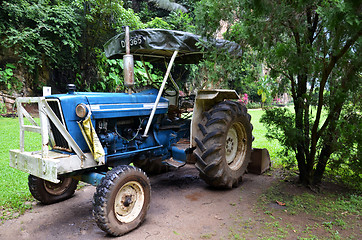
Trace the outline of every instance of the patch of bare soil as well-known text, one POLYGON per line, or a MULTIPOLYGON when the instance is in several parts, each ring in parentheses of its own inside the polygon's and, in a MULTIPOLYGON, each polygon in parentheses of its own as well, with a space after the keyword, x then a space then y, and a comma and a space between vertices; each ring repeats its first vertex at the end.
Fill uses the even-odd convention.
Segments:
MULTIPOLYGON (((231 190, 216 190, 209 187, 198 177, 198 173, 193 165, 187 165, 179 170, 151 177, 152 194, 151 199, 151 205, 145 221, 140 227, 129 233, 116 239, 144 239, 151 240, 174 239, 256 239, 273 237, 278 239, 278 236, 287 239, 296 239, 300 236, 305 236, 302 232, 307 224, 312 224, 314 219, 308 219, 309 216, 290 216, 285 213, 282 206, 270 204, 269 209, 278 208, 283 215, 278 219, 271 215, 266 213, 258 207, 258 200, 265 190, 277 182, 277 178, 266 174, 262 175, 245 174, 242 185, 231 190), (279 233, 275 227, 278 223, 284 231, 288 231, 288 234, 279 233), (286 226, 285 223, 290 223, 290 227, 286 226)), ((89 240, 111 238, 98 228, 92 217, 92 200, 95 190, 94 186, 86 186, 76 192, 75 196, 66 201, 51 205, 36 204, 32 210, 16 219, 9 220, 0 226, 0 239, 85 239, 89 240)))

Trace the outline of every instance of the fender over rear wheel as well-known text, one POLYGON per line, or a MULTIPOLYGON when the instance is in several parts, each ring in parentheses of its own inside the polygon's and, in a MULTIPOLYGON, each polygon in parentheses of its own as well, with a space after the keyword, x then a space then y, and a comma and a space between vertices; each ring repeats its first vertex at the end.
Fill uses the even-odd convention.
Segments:
POLYGON ((229 188, 236 187, 241 181, 250 160, 252 139, 252 126, 250 122, 251 117, 247 112, 246 107, 236 102, 230 101, 224 101, 215 105, 208 111, 203 113, 203 117, 201 121, 198 125, 198 129, 195 135, 195 141, 197 146, 194 152, 196 159, 196 167, 199 171, 200 177, 208 184, 215 187, 224 188, 229 188))
POLYGON ((71 178, 59 177, 60 183, 53 183, 40 178, 36 177, 30 174, 28 178, 28 183, 29 189, 33 197, 39 201, 44 204, 50 204, 58 202, 65 200, 69 198, 74 194, 77 187, 78 181, 71 178))
POLYGON ((149 207, 151 191, 150 190, 150 182, 147 176, 141 169, 131 166, 118 166, 109 171, 98 186, 94 195, 93 206, 93 215, 95 218, 97 225, 104 231, 113 236, 120 236, 138 227, 144 220, 149 207))

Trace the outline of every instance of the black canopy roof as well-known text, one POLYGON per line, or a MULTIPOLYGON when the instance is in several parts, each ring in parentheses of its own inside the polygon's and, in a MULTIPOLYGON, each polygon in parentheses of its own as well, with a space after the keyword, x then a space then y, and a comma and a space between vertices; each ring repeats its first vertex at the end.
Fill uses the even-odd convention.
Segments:
MULTIPOLYGON (((175 62, 187 64, 198 63, 203 57, 210 45, 227 52, 237 57, 241 57, 242 53, 241 46, 233 42, 220 39, 207 40, 197 35, 191 33, 179 31, 160 29, 142 29, 140 30, 130 31, 130 36, 131 54, 133 54, 135 60, 142 60, 150 62, 160 62, 170 58, 175 50, 179 51, 175 62)), ((107 58, 115 59, 122 58, 125 53, 125 33, 122 33, 115 36, 105 43, 104 47, 107 58)))

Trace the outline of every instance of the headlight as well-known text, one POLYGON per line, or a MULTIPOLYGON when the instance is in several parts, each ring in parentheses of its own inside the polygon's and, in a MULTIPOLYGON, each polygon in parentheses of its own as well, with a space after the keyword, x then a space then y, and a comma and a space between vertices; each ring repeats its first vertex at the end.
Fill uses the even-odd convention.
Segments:
POLYGON ((80 118, 85 118, 83 117, 87 116, 88 112, 88 109, 86 105, 82 103, 81 103, 77 105, 76 108, 76 115, 80 118))

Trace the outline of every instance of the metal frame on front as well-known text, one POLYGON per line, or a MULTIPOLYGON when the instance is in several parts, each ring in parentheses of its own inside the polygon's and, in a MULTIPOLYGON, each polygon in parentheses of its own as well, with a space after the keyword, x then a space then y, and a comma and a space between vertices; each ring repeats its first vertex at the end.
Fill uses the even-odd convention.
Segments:
POLYGON ((18 114, 20 127, 20 149, 14 150, 10 150, 10 166, 33 175, 58 184, 58 175, 74 172, 73 171, 98 166, 91 153, 84 153, 76 143, 63 124, 58 118, 48 104, 46 99, 43 97, 25 97, 21 98, 17 98, 16 102, 18 110, 18 114), (52 138, 52 133, 49 126, 49 118, 53 123, 68 143, 75 153, 76 154, 56 151, 49 151, 49 144, 54 141, 52 138), (29 131, 41 134, 41 143, 42 141, 41 151, 29 152, 25 151, 25 132, 29 131), (33 103, 38 103, 40 126, 26 110, 22 104, 30 104, 33 103), (32 124, 30 125, 25 124, 24 117, 32 124))

